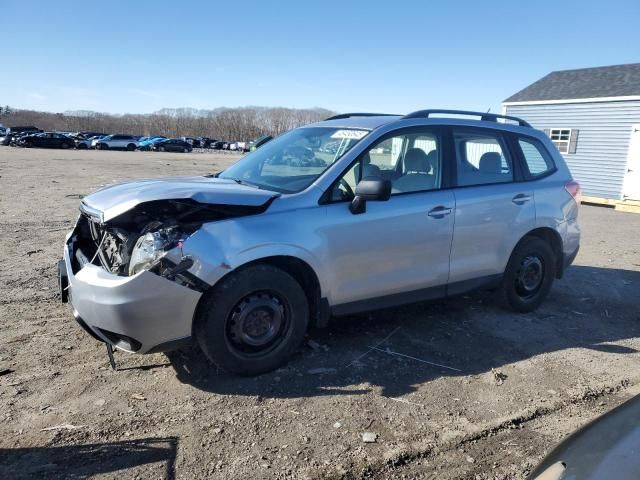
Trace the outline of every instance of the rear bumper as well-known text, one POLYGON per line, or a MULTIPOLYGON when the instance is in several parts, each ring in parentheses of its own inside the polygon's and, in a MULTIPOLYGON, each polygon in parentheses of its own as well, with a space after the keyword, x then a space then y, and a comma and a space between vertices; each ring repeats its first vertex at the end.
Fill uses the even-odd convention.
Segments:
MULTIPOLYGON (((96 265, 88 264, 81 268, 71 260, 74 253, 73 236, 70 236, 64 249, 62 270, 66 273, 66 285, 69 302, 73 309, 73 314, 79 324, 93 336, 122 350, 140 353, 147 353, 176 348, 190 341, 193 319, 197 304, 202 294, 152 273, 145 271, 130 277, 117 276, 96 265)), ((60 281, 61 289, 65 288, 65 281, 60 281)))

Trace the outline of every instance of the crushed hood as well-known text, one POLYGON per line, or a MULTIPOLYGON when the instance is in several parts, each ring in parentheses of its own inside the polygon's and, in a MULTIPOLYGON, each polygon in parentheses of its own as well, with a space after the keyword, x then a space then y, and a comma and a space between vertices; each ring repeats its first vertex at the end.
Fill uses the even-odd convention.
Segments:
POLYGON ((164 200, 191 199, 197 202, 207 204, 253 206, 258 207, 264 205, 275 197, 280 196, 276 192, 259 189, 251 186, 239 184, 232 180, 210 177, 199 176, 195 177, 175 177, 139 180, 108 185, 83 198, 81 207, 83 211, 99 218, 100 222, 106 222, 130 210, 140 204, 151 201, 164 200))

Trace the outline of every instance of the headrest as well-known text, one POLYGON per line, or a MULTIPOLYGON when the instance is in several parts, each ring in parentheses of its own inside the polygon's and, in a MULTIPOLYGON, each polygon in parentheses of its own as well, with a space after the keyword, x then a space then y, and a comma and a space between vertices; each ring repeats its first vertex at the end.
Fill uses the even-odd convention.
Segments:
POLYGON ((431 166, 428 155, 421 149, 417 148, 410 148, 406 153, 404 158, 404 162, 405 172, 418 172, 427 173, 431 170, 431 166))
POLYGON ((479 170, 484 173, 491 173, 493 174, 502 172, 502 159, 500 154, 496 152, 485 152, 481 157, 479 163, 479 170))

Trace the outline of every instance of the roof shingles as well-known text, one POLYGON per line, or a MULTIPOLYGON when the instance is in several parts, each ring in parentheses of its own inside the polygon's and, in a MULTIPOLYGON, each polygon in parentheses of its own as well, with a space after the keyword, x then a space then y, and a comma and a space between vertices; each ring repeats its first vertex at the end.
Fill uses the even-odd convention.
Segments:
POLYGON ((629 96, 640 95, 640 63, 560 71, 556 71, 549 74, 503 101, 506 102, 517 102, 574 99, 629 96))

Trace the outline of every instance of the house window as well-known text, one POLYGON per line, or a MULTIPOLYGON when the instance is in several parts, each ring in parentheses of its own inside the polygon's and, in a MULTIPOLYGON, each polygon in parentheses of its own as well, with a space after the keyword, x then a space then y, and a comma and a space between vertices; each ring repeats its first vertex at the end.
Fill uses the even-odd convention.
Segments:
POLYGON ((571 129, 550 129, 550 137, 552 141, 558 149, 560 153, 569 153, 569 146, 571 135, 571 129))

